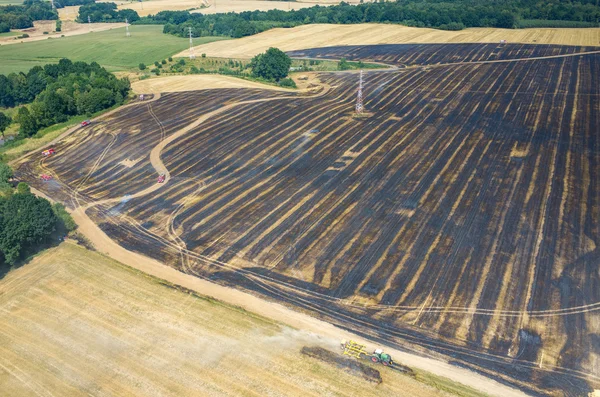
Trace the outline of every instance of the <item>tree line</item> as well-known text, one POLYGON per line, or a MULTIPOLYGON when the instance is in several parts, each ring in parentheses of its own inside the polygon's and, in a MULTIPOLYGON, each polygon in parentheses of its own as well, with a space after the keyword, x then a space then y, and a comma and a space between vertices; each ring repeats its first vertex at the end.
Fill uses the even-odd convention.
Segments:
POLYGON ((79 13, 76 21, 82 23, 87 23, 88 21, 96 23, 99 22, 123 22, 127 19, 128 22, 134 22, 140 19, 140 18, 136 11, 128 9, 118 10, 116 3, 95 3, 93 2, 83 5, 79 9, 79 13))
POLYGON ((6 163, 0 163, 0 264, 13 265, 27 255, 34 253, 47 244, 57 239, 76 228, 76 224, 60 203, 52 205, 45 199, 39 198, 32 194, 28 185, 21 182, 14 189, 12 183, 13 171, 6 163))
POLYGON ((70 116, 87 114, 91 114, 116 105, 121 105, 130 92, 130 83, 128 79, 119 79, 95 62, 89 64, 84 62, 73 62, 68 59, 62 59, 56 64, 48 64, 43 67, 37 65, 26 73, 12 73, 7 76, 0 74, 0 107, 11 107, 22 104, 30 104, 19 109, 15 118, 16 122, 20 124, 20 136, 25 137, 32 136, 40 129, 58 123, 66 121, 70 116))
POLYGON ((276 27, 292 27, 305 24, 318 23, 343 24, 366 23, 398 23, 409 26, 424 27, 452 30, 460 30, 467 27, 482 27, 515 28, 520 20, 551 20, 574 21, 593 23, 600 21, 600 7, 596 0, 584 0, 577 2, 553 0, 509 0, 502 2, 491 0, 456 0, 452 1, 422 0, 400 0, 393 2, 380 2, 351 5, 342 2, 338 5, 326 7, 320 6, 289 11, 277 10, 205 15, 186 11, 164 11, 140 19, 138 23, 164 24, 164 32, 187 38, 189 26, 194 37, 221 36, 240 37, 252 35, 276 27))

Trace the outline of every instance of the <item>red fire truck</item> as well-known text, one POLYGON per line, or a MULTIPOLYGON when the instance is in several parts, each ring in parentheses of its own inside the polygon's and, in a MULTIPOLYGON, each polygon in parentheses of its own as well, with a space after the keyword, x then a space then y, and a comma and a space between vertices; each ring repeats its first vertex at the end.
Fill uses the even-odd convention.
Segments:
POLYGON ((45 150, 42 153, 42 154, 44 157, 48 157, 55 154, 55 150, 52 148, 45 150))

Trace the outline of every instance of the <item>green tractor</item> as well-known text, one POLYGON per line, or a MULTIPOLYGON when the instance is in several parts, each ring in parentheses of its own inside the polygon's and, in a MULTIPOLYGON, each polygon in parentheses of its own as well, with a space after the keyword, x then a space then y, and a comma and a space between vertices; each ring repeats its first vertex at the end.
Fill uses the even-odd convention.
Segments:
POLYGON ((373 354, 369 354, 367 350, 365 345, 352 341, 341 340, 341 346, 344 355, 352 356, 358 359, 369 359, 375 363, 380 363, 384 365, 389 367, 393 365, 393 360, 389 354, 384 353, 382 349, 378 349, 373 352, 373 354))
POLYGON ((393 361, 390 355, 385 353, 380 349, 376 349, 372 355, 370 357, 371 361, 375 363, 380 363, 384 365, 385 366, 391 366, 393 365, 393 361))

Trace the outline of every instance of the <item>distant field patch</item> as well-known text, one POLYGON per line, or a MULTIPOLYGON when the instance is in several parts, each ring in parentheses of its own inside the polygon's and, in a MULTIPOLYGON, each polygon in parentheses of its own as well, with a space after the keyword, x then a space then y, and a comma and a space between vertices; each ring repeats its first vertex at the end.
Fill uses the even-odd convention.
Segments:
MULTIPOLYGON (((119 28, 107 31, 90 33, 77 36, 58 38, 7 46, 0 46, 0 73, 4 74, 12 72, 27 71, 33 66, 56 62, 62 58, 67 57, 74 61, 97 62, 112 71, 122 70, 136 67, 140 63, 150 64, 155 61, 163 59, 186 48, 188 44, 187 39, 163 34, 161 25, 140 25, 130 27, 131 37, 125 37, 125 28, 119 28)), ((206 43, 226 39, 221 37, 204 37, 195 39, 196 43, 206 43)))

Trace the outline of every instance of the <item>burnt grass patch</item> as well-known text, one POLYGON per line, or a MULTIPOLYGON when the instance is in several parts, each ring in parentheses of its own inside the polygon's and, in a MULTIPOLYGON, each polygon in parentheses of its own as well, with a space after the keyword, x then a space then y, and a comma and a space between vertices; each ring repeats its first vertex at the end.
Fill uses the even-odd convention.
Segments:
POLYGON ((419 67, 364 72, 364 106, 372 116, 364 120, 352 119, 358 80, 357 73, 325 73, 319 76, 332 89, 315 98, 249 90, 211 90, 165 95, 155 102, 136 104, 57 145, 57 155, 43 162, 33 156, 17 170, 28 181, 48 169, 58 175, 56 187, 34 181, 33 185, 61 200, 71 201, 72 189, 89 200, 126 197, 157 182, 147 154, 158 142, 207 112, 225 104, 255 98, 277 98, 270 102, 241 104, 202 123, 166 147, 160 155, 172 178, 163 188, 90 215, 119 244, 193 274, 292 306, 385 344, 414 351, 425 349, 535 394, 585 395, 600 386, 597 372, 600 296, 598 265, 600 237, 600 117, 600 54, 573 55, 593 48, 542 45, 458 44, 342 47, 308 50, 297 56, 359 59, 419 67), (184 245, 191 253, 184 267, 179 250, 184 245), (483 65, 480 61, 513 60, 483 65))

